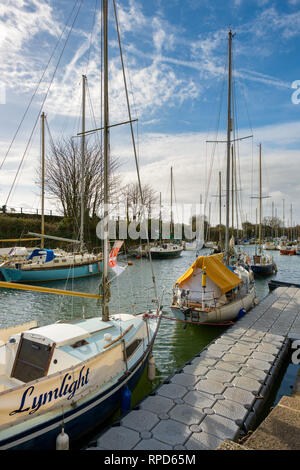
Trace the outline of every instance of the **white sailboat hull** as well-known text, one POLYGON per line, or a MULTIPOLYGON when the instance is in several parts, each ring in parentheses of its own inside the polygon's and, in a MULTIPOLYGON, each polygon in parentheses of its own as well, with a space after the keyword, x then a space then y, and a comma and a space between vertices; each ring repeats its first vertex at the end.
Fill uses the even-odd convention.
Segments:
POLYGON ((172 304, 171 307, 175 312, 177 317, 181 320, 198 324, 213 323, 217 324, 234 320, 239 316, 239 312, 244 308, 247 313, 253 306, 255 295, 255 291, 254 286, 245 296, 237 300, 224 305, 219 307, 213 308, 208 311, 201 311, 201 307, 194 307, 191 313, 185 314, 183 310, 178 305, 172 304))
MULTIPOLYGON (((142 318, 126 315, 126 323, 133 326, 124 331, 124 338, 118 337, 114 340, 114 336, 119 334, 118 320, 104 324, 99 318, 79 321, 77 325, 87 325, 86 338, 90 342, 88 348, 80 350, 81 345, 72 352, 71 344, 82 341, 77 333, 76 322, 73 330, 70 324, 51 325, 31 330, 24 330, 25 337, 34 339, 43 337, 43 333, 55 334, 62 344, 53 354, 48 375, 22 384, 20 377, 23 373, 21 369, 16 373, 0 375, 0 449, 55 449, 56 436, 60 433, 62 422, 64 422, 64 428, 70 439, 71 444, 83 435, 90 429, 103 422, 120 404, 123 388, 128 385, 132 391, 140 377, 150 353, 160 322, 160 316, 148 319, 148 327, 142 318), (139 344, 126 360, 124 354, 137 340, 139 344), (110 344, 105 340, 105 332, 112 332, 112 340, 110 344), (71 336, 65 333, 66 329, 71 330, 71 336), (99 324, 100 332, 96 331, 99 324), (91 329, 96 330, 90 335, 91 329), (36 331, 40 336, 35 336, 36 331), (70 366, 65 368, 61 365, 70 366)), ((13 363, 9 361, 6 367, 9 371, 13 363)), ((18 334, 12 336, 18 340, 18 334)))

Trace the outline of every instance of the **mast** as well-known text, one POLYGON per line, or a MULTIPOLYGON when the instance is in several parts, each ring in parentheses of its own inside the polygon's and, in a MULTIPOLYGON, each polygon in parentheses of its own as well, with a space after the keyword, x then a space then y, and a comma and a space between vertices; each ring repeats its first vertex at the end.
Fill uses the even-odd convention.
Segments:
MULTIPOLYGON (((129 119, 132 141, 135 161, 138 181, 140 196, 142 203, 142 208, 144 205, 144 201, 139 170, 138 165, 138 161, 136 148, 133 127, 130 108, 128 92, 124 65, 122 49, 121 44, 120 37, 115 0, 113 0, 113 4, 115 16, 115 20, 117 32, 122 69, 125 91, 129 119)), ((146 227, 147 238, 147 242, 149 249, 149 258, 152 276, 153 288, 154 286, 155 300, 159 307, 158 295, 155 278, 155 275, 152 260, 150 246, 150 241, 148 231, 148 227, 146 227)))
POLYGON ((208 241, 210 241, 211 229, 210 231, 211 223, 211 202, 209 202, 209 210, 208 225, 208 241))
POLYGON ((274 237, 274 201, 272 201, 272 225, 271 236, 273 240, 274 237))
POLYGON ((239 239, 239 223, 238 204, 238 198, 237 179, 237 165, 235 160, 234 171, 234 177, 235 195, 235 203, 236 221, 236 235, 239 239))
POLYGON ((159 235, 160 245, 162 242, 162 221, 161 204, 161 193, 160 191, 159 202, 160 207, 159 216, 159 235))
POLYGON ((80 251, 82 254, 84 247, 84 226, 85 204, 85 94, 86 76, 82 74, 82 125, 81 148, 81 213, 80 236, 80 251))
POLYGON ((232 31, 230 30, 228 34, 228 96, 227 105, 228 109, 227 124, 227 160, 226 183, 226 220, 225 243, 226 260, 229 264, 229 219, 230 187, 230 160, 231 138, 232 125, 231 112, 231 106, 232 68, 231 52, 232 44, 232 31))
POLYGON ((171 225, 170 230, 171 228, 171 238, 172 240, 174 235, 173 224, 173 169, 171 166, 171 211, 170 215, 171 225))
POLYGON ((292 205, 291 203, 290 210, 290 235, 289 240, 292 241, 293 239, 293 232, 292 217, 292 205))
POLYGON ((232 214, 232 236, 234 236, 234 149, 232 144, 231 146, 231 187, 231 194, 232 192, 231 202, 232 208, 231 206, 232 214))
POLYGON ((283 204, 283 223, 282 232, 282 236, 284 236, 285 232, 285 199, 282 200, 283 204))
MULTIPOLYGON (((44 210, 45 188, 45 115, 44 111, 41 115, 41 129, 42 133, 41 150, 41 174, 42 172, 41 179, 41 186, 42 184, 41 193, 41 234, 44 235, 45 233, 45 221, 44 210)), ((41 249, 44 249, 44 238, 41 238, 41 249)))
POLYGON ((108 96, 108 0, 103 0, 103 50, 104 56, 103 84, 104 106, 104 232, 103 255, 103 265, 102 288, 103 297, 102 308, 102 321, 109 321, 109 312, 108 305, 109 297, 108 274, 108 204, 109 200, 108 193, 108 179, 109 157, 109 119, 108 96))
POLYGON ((221 230, 221 211, 222 207, 221 198, 221 173, 219 170, 219 244, 221 248, 222 237, 221 230))
POLYGON ((261 254, 261 232, 262 226, 261 228, 262 220, 262 176, 261 157, 261 142, 259 145, 259 233, 258 240, 259 250, 259 254, 261 254))
POLYGON ((255 226, 255 239, 257 240, 258 235, 257 233, 258 229, 257 231, 258 226, 257 228, 258 224, 258 219, 257 206, 255 209, 256 214, 256 218, 255 221, 256 219, 255 226))

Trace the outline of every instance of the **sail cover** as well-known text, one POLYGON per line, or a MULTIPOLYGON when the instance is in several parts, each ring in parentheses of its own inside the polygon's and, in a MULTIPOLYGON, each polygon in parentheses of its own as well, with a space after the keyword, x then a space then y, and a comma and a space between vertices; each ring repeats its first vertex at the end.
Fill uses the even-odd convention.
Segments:
POLYGON ((205 267, 205 271, 208 277, 220 288, 222 293, 225 293, 233 289, 243 281, 225 265, 222 263, 223 257, 223 253, 218 253, 218 254, 207 256, 199 256, 196 260, 186 272, 177 280, 175 285, 178 287, 183 287, 184 282, 191 278, 199 269, 203 270, 205 267))

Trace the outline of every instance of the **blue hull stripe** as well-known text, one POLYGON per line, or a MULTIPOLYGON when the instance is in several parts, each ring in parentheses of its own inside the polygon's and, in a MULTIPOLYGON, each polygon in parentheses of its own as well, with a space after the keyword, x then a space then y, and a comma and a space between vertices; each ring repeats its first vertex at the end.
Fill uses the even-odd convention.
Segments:
POLYGON ((50 281, 63 280, 68 279, 85 277, 101 273, 102 269, 102 262, 98 261, 96 262, 81 266, 72 267, 56 269, 45 269, 28 271, 9 268, 1 268, 0 270, 6 282, 35 282, 50 281))

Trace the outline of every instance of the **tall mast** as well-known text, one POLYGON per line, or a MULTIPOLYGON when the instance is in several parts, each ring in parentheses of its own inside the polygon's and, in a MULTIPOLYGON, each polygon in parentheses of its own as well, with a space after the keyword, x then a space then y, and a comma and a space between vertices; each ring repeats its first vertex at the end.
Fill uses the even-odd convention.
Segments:
POLYGON ((237 179, 237 165, 235 160, 234 171, 234 178, 235 196, 235 204, 236 222, 236 236, 239 237, 239 223, 238 204, 238 198, 237 179))
POLYGON ((256 218, 255 229, 255 238, 257 239, 258 236, 257 231, 258 231, 257 229, 258 223, 258 219, 257 208, 257 206, 255 210, 256 214, 256 218))
POLYGON ((231 166, 232 164, 231 171, 231 193, 232 195, 231 200, 232 218, 232 236, 234 236, 234 149, 232 144, 231 146, 231 166))
POLYGON ((159 202, 160 207, 159 216, 159 235, 160 245, 162 241, 162 221, 161 204, 161 193, 160 191, 159 202))
POLYGON ((108 205, 109 201, 108 194, 108 184, 109 152, 109 119, 108 96, 108 0, 103 0, 103 55, 104 59, 103 63, 104 67, 103 73, 104 117, 104 229, 103 264, 102 290, 103 294, 102 309, 102 321, 109 321, 109 312, 108 305, 109 297, 108 274, 108 205))
MULTIPOLYGON (((45 115, 44 111, 41 115, 41 129, 42 133, 41 146, 41 174, 41 186, 42 184, 41 191, 41 234, 44 235, 45 233, 45 221, 44 210, 45 188, 45 115)), ((44 247, 44 237, 42 237, 41 240, 41 249, 45 248, 44 247)))
POLYGON ((221 211, 222 207, 221 198, 221 172, 219 172, 219 244, 221 248, 222 237, 221 230, 221 211))
POLYGON ((293 232, 292 217, 292 205, 291 203, 290 210, 290 235, 289 240, 292 241, 293 239, 293 232))
POLYGON ((171 239, 173 239, 173 169, 171 166, 171 212, 170 216, 171 222, 171 228, 170 226, 171 232, 171 239))
POLYGON ((274 201, 272 201, 272 229, 271 234, 273 240, 274 237, 274 201))
POLYGON ((284 237, 285 231, 285 199, 282 200, 283 204, 283 223, 282 234, 284 237))
MULTIPOLYGON (((138 165, 138 161, 136 148, 133 127, 130 108, 128 91, 127 86, 124 63, 119 31, 118 21, 117 17, 116 4, 115 0, 113 0, 113 4, 115 16, 115 20, 118 38, 120 54, 125 91, 127 106, 130 125, 134 155, 137 173, 140 195, 142 203, 142 207, 144 205, 144 201, 142 188, 139 170, 138 165)), ((146 228, 147 236, 147 242, 149 249, 149 258, 152 276, 152 280, 154 289, 155 296, 155 300, 159 306, 157 289, 156 285, 155 276, 152 260, 150 246, 150 241, 148 233, 148 227, 146 228)))
POLYGON ((262 226, 261 228, 262 220, 262 175, 261 156, 261 144, 259 144, 259 234, 258 238, 259 252, 261 254, 261 232, 262 226))
POLYGON ((81 148, 81 213, 80 236, 80 251, 83 252, 84 246, 84 226, 85 204, 85 94, 86 76, 82 74, 82 125, 81 148))
POLYGON ((210 240, 211 230, 210 231, 211 225, 211 202, 209 202, 209 210, 208 225, 208 240, 210 240))
POLYGON ((232 125, 231 112, 231 107, 232 69, 231 51, 232 45, 232 32, 230 29, 228 36, 228 98, 227 105, 228 109, 227 124, 227 160, 226 183, 226 221, 225 244, 226 260, 229 264, 229 218, 230 210, 229 212, 230 194, 230 160, 231 138, 232 125))

